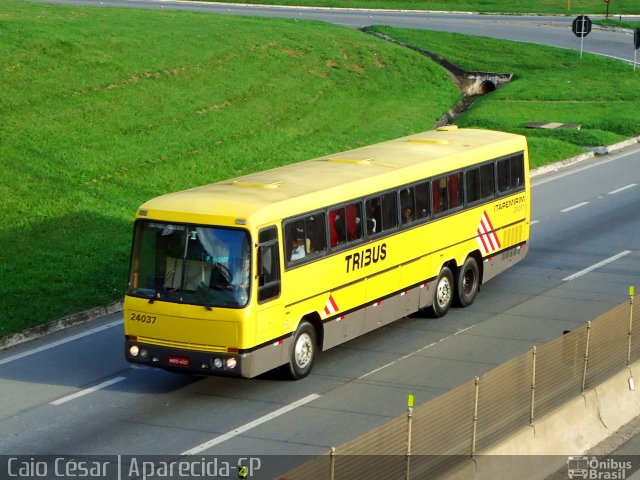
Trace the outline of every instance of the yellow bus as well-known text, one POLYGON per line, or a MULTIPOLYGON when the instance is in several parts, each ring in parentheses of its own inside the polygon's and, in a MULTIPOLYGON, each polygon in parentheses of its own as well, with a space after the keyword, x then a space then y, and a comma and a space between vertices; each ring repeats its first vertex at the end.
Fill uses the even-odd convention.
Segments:
POLYGON ((530 194, 527 145, 525 137, 501 132, 446 127, 155 198, 142 205, 136 214, 128 290, 124 302, 125 350, 127 361, 188 373, 252 377, 281 366, 295 379, 308 375, 319 353, 417 311, 427 309, 437 318, 445 315, 453 303, 465 307, 472 303, 481 284, 523 259, 527 253, 530 223, 530 194))

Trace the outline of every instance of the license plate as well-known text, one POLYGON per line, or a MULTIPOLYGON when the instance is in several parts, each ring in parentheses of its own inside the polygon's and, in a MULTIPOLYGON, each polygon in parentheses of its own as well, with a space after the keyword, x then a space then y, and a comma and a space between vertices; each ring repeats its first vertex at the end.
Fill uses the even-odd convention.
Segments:
POLYGON ((189 366, 189 358, 185 357, 171 356, 169 356, 168 362, 170 365, 189 366))

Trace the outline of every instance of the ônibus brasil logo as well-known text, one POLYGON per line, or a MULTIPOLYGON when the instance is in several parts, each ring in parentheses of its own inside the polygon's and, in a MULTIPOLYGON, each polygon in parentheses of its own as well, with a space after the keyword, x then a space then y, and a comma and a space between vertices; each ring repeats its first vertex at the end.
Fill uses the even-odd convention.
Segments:
POLYGON ((628 461, 621 461, 614 458, 599 459, 594 456, 590 458, 587 456, 570 456, 567 461, 568 473, 568 478, 573 479, 606 480, 625 480, 627 477, 627 473, 632 467, 632 462, 628 461))

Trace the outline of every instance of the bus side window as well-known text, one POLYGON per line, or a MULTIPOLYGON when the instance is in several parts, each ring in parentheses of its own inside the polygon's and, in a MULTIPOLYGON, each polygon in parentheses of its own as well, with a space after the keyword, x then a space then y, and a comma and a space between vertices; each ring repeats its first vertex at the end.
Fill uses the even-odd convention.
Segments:
POLYGON ((308 249, 308 253, 320 253, 326 251, 325 217, 324 213, 316 213, 305 217, 306 240, 308 243, 307 247, 308 249))
POLYGON ((366 200, 367 218, 367 232, 371 235, 392 229, 397 227, 397 202, 396 191, 382 194, 382 195, 366 200))
POLYGON ((463 185, 462 180, 463 176, 462 172, 457 172, 444 177, 436 178, 432 184, 433 186, 433 205, 434 213, 439 213, 459 207, 463 204, 463 185))
POLYGON ((308 252, 305 242, 305 235, 304 220, 296 220, 296 221, 285 224, 284 229, 285 258, 289 261, 295 261, 304 258, 308 252))
POLYGON ((358 240, 362 237, 361 220, 362 216, 361 209, 361 204, 358 202, 350 204, 345 207, 346 215, 346 226, 347 240, 350 242, 358 240))
POLYGON ((415 195, 416 213, 418 220, 424 219, 428 217, 430 213, 429 202, 429 182, 426 182, 415 185, 415 195))
POLYGON ((398 227, 397 226, 397 199, 396 192, 394 191, 382 195, 382 217, 383 223, 382 230, 384 231, 398 227))
POLYGON ((276 226, 263 228, 259 233, 258 244, 258 298, 259 304, 279 296, 281 283, 280 279, 279 246, 276 226))
POLYGON ((465 173, 465 181, 467 197, 467 203, 472 203, 492 197, 495 193, 494 168, 494 164, 490 163, 476 168, 470 169, 465 173))
POLYGON ((331 248, 333 248, 341 244, 346 242, 345 212, 345 208, 337 208, 329 212, 330 241, 331 248))
POLYGON ((372 235, 381 232, 382 223, 380 213, 380 200, 377 196, 376 198, 370 199, 366 201, 366 216, 367 234, 372 235))
POLYGON ((415 192, 414 187, 408 187, 400 190, 401 223, 406 224, 412 223, 416 217, 415 192))
POLYGON ((447 183, 445 177, 434 180, 432 184, 433 192, 433 210, 434 214, 439 213, 448 209, 447 198, 448 198, 447 191, 447 183))
POLYGON ((330 244, 332 248, 345 243, 353 242, 362 238, 362 231, 360 226, 361 220, 361 205, 358 201, 345 206, 334 209, 329 212, 330 232, 330 244))
POLYGON ((495 194, 495 183, 494 164, 489 164, 480 168, 481 190, 481 195, 483 199, 493 197, 495 194))
POLYGON ((452 174, 447 177, 447 181, 449 190, 449 208, 455 208, 461 206, 463 203, 463 176, 462 172, 452 174))
POLYGON ((289 262, 295 262, 301 260, 310 254, 321 253, 326 250, 325 228, 324 213, 314 213, 288 222, 284 224, 285 259, 289 262))
POLYGON ((520 153, 504 159, 499 160, 497 163, 498 191, 501 193, 520 188, 524 186, 524 155, 520 153))

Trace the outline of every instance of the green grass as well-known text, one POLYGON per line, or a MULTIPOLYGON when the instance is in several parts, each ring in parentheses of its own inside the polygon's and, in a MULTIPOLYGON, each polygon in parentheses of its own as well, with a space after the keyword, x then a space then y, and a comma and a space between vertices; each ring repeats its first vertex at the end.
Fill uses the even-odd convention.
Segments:
POLYGON ((621 20, 617 20, 611 17, 605 20, 601 20, 594 23, 604 26, 611 27, 616 27, 620 28, 633 29, 640 28, 640 22, 636 22, 621 20))
POLYGON ((640 74, 627 64, 588 54, 581 59, 578 52, 548 47, 452 34, 374 26, 374 30, 396 39, 438 54, 465 69, 513 74, 515 79, 492 93, 477 100, 456 122, 461 126, 474 126, 521 133, 528 137, 531 153, 531 166, 534 167, 584 152, 584 148, 611 144, 639 134, 640 74), (546 130, 524 128, 524 124, 541 121, 580 124, 581 130, 566 129, 546 130))
POLYGON ((444 72, 415 53, 352 30, 322 23, 245 18, 192 13, 123 9, 65 7, 5 0, 0 15, 0 155, 3 167, 0 171, 0 291, 0 336, 121 298, 126 285, 132 217, 139 203, 157 195, 430 128, 461 96, 444 72))
MULTIPOLYGON (((122 298, 126 285, 133 212, 143 201, 161 194, 428 129, 460 99, 460 94, 440 67, 415 52, 350 29, 320 23, 145 10, 68 7, 4 0, 0 16, 0 202, 0 336, 122 298)), ((385 29, 386 33, 440 54, 469 69, 515 73, 515 81, 475 103, 456 123, 521 132, 529 135, 533 165, 572 156, 586 145, 608 144, 638 133, 637 110, 640 76, 627 65, 587 55, 581 61, 576 52, 437 33, 385 29), (580 131, 524 131, 523 123, 537 120, 578 122, 584 126, 580 131)))
MULTIPOLYGON (((264 4, 297 5, 328 7, 363 8, 398 10, 396 9, 439 11, 522 14, 559 14, 563 15, 596 14, 606 15, 606 4, 601 0, 470 0, 248 0, 242 3, 264 4)), ((636 0, 611 0, 609 7, 609 15, 640 14, 640 3, 636 0)), ((223 2, 237 3, 237 0, 219 0, 223 2)))

